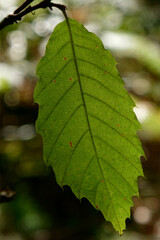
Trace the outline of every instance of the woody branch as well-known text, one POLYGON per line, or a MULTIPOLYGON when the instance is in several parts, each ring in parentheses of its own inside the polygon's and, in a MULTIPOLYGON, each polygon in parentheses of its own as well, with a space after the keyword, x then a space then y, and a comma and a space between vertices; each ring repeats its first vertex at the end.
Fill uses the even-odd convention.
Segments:
POLYGON ((12 14, 10 14, 6 17, 0 22, 0 30, 1 30, 7 26, 12 24, 14 23, 18 23, 16 22, 21 21, 22 17, 23 17, 29 13, 33 12, 38 9, 43 8, 43 9, 48 7, 49 8, 52 10, 53 7, 55 7, 59 9, 64 13, 66 9, 66 6, 64 5, 53 3, 52 4, 51 0, 44 0, 38 4, 37 4, 33 6, 29 5, 35 0, 27 0, 19 6, 12 14))

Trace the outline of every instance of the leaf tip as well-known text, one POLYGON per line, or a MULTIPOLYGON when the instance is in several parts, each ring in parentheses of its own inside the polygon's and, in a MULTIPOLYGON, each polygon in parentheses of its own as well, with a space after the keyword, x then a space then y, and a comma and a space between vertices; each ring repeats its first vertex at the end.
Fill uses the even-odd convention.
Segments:
POLYGON ((122 236, 124 232, 124 230, 120 230, 119 232, 119 236, 122 236))

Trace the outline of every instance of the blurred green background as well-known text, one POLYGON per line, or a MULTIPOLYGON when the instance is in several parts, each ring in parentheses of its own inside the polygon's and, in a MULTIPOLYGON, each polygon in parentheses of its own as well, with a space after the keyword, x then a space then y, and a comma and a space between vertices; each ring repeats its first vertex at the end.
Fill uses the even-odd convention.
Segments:
MULTIPOLYGON (((109 239, 136 240, 160 240, 160 43, 160 0, 154 0, 76 0, 70 0, 62 1, 58 0, 54 2, 65 4, 68 8, 68 15, 83 23, 89 31, 96 33, 102 40, 106 48, 110 50, 118 63, 118 68, 127 88, 137 105, 134 110, 144 130, 138 133, 148 160, 141 159, 146 179, 139 177, 138 181, 140 193, 140 198, 133 197, 134 206, 131 210, 132 220, 127 219, 127 230, 121 238, 115 231, 111 224, 104 221, 103 216, 90 205, 86 199, 77 200, 68 187, 61 188, 56 184, 53 171, 45 166, 42 156, 42 139, 35 131, 35 123, 39 107, 33 101, 33 92, 37 79, 35 73, 36 66, 44 52, 47 41, 56 24, 63 20, 61 12, 56 9, 52 11, 45 9, 38 10, 34 13, 26 16, 20 23, 9 26, 0 32, 0 240, 78 240, 82 239, 89 240, 105 240, 109 239)), ((0 0, 0 20, 10 13, 24 1, 15 0, 0 0)), ((36 0, 34 4, 41 2, 36 0)))

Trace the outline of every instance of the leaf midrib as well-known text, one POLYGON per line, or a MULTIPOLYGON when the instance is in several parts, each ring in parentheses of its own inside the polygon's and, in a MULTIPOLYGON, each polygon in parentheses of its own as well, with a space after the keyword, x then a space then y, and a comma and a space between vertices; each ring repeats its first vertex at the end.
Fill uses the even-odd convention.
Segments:
POLYGON ((98 163, 101 173, 103 178, 109 195, 110 201, 110 203, 112 203, 113 208, 117 222, 119 226, 119 229, 121 229, 117 216, 115 211, 113 202, 112 201, 108 187, 106 183, 106 182, 101 165, 99 159, 95 144, 94 142, 92 133, 89 121, 87 110, 84 97, 83 92, 80 76, 80 75, 77 62, 75 50, 74 45, 72 33, 68 17, 66 17, 66 21, 69 33, 71 45, 73 56, 74 61, 76 69, 79 85, 82 99, 83 104, 86 117, 88 127, 90 134, 93 147, 98 163))
MULTIPOLYGON (((70 39, 71 45, 73 56, 73 58, 75 65, 78 79, 80 90, 81 95, 84 108, 86 118, 88 127, 90 134, 92 142, 93 147, 96 155, 97 160, 98 160, 98 156, 95 145, 92 134, 90 124, 89 122, 87 110, 84 97, 83 92, 80 76, 80 74, 77 61, 74 45, 72 33, 70 25, 68 18, 66 18, 66 20, 68 28, 70 39)), ((101 169, 102 174, 103 176, 103 172, 99 163, 100 170, 101 169)))

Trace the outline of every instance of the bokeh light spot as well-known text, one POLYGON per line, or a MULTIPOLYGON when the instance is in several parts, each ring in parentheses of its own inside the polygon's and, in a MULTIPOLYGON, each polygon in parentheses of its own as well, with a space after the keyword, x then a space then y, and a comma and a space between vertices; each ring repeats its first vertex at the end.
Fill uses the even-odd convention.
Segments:
POLYGON ((133 217, 136 223, 137 222, 139 224, 143 225, 147 224, 151 221, 152 215, 152 214, 149 208, 148 208, 144 206, 140 206, 136 208, 133 214, 133 217))

